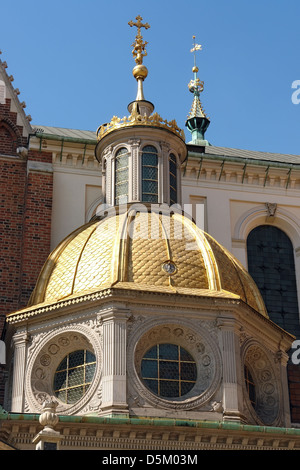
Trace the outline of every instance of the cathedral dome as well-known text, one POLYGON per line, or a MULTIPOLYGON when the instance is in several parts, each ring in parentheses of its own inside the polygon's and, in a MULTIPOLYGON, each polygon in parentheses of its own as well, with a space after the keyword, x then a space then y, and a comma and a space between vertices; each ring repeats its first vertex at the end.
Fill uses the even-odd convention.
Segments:
POLYGON ((180 213, 161 212, 157 213, 143 209, 138 205, 129 207, 122 213, 117 213, 115 208, 110 209, 113 213, 101 219, 100 217, 81 227, 65 238, 50 255, 44 265, 30 300, 29 306, 45 303, 51 304, 67 298, 71 298, 113 287, 143 291, 161 292, 187 295, 239 299, 264 316, 268 316, 258 288, 243 266, 223 247, 210 236, 202 231, 188 218, 180 213))

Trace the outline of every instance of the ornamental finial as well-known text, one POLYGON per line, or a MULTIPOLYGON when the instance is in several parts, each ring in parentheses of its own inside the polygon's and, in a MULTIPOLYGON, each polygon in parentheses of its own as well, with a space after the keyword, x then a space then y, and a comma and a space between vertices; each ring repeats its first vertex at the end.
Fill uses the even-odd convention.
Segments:
POLYGON ((192 70, 194 75, 194 79, 189 82, 188 86, 189 90, 194 96, 192 106, 186 122, 186 125, 192 134, 192 143, 199 145, 206 145, 209 143, 205 140, 204 136, 210 122, 208 117, 206 115, 201 103, 200 98, 200 94, 204 88, 204 82, 199 79, 197 75, 199 70, 196 64, 196 51, 202 50, 202 46, 196 43, 194 35, 193 38, 193 47, 191 51, 194 55, 194 65, 192 70))
POLYGON ((196 73, 197 73, 199 69, 198 68, 196 65, 196 51, 201 50, 202 50, 202 46, 198 44, 196 44, 195 40, 195 36, 193 36, 194 43, 194 47, 191 49, 191 53, 194 53, 194 65, 193 72, 196 73))
POLYGON ((132 53, 136 63, 136 65, 133 69, 133 74, 138 83, 138 89, 137 94, 136 101, 145 101, 143 90, 143 82, 148 75, 148 71, 147 67, 143 63, 143 58, 147 55, 146 46, 148 43, 143 41, 143 38, 141 34, 141 28, 149 29, 150 25, 147 23, 142 23, 142 19, 141 15, 136 17, 137 22, 129 21, 129 26, 137 26, 137 33, 135 41, 132 45, 133 49, 132 53))
POLYGON ((135 43, 132 44, 133 49, 132 53, 135 59, 135 61, 137 65, 141 65, 143 62, 143 57, 147 55, 147 52, 145 48, 148 43, 147 42, 143 42, 143 38, 141 34, 141 28, 143 27, 148 30, 151 26, 147 23, 142 24, 142 19, 143 19, 139 14, 136 18, 137 22, 129 21, 128 25, 132 27, 132 26, 136 26, 137 28, 137 34, 135 39, 135 43))
POLYGON ((198 78, 197 74, 199 70, 196 64, 196 51, 202 50, 202 45, 196 44, 195 40, 195 36, 193 36, 194 44, 193 48, 191 50, 192 53, 194 53, 194 65, 192 70, 194 75, 194 79, 189 82, 188 87, 190 92, 194 94, 194 99, 192 108, 189 116, 197 116, 204 117, 205 113, 200 102, 200 94, 203 90, 204 86, 204 82, 198 78))

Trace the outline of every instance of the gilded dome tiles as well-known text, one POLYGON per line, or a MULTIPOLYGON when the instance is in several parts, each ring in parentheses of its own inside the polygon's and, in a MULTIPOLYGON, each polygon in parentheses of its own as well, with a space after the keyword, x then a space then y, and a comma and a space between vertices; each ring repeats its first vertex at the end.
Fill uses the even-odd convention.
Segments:
POLYGON ((62 242, 60 246, 49 256, 38 281, 31 305, 35 305, 44 302, 53 303, 71 296, 81 295, 87 292, 95 292, 116 284, 125 288, 167 291, 173 288, 174 293, 187 292, 191 295, 201 295, 218 296, 227 292, 229 297, 233 294, 251 307, 267 317, 264 305, 255 283, 240 263, 211 237, 197 228, 193 222, 179 214, 159 214, 145 211, 137 212, 131 208, 122 214, 115 214, 86 225, 62 242), (166 263, 170 265, 166 270, 166 263))

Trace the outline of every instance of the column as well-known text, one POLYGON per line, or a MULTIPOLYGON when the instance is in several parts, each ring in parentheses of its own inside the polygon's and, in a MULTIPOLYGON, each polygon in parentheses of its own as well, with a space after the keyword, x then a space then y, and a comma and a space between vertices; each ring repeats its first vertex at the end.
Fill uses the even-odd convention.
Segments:
POLYGON ((241 371, 240 354, 239 337, 236 331, 235 319, 231 318, 220 318, 218 324, 221 334, 221 348, 223 361, 223 417, 225 421, 243 421, 242 412, 243 395, 241 385, 241 371))
POLYGON ((103 360, 102 383, 102 414, 106 415, 128 414, 127 395, 126 391, 127 387, 126 364, 126 344, 127 328, 126 324, 130 315, 129 310, 114 308, 110 311, 100 316, 103 322, 103 360))
POLYGON ((133 139, 128 141, 131 147, 131 157, 129 160, 130 163, 129 168, 129 179, 128 198, 128 202, 136 202, 141 200, 141 181, 142 177, 141 172, 141 162, 139 152, 140 140, 133 139))
POLYGON ((287 367, 289 356, 285 351, 279 350, 276 358, 279 364, 280 372, 280 379, 282 398, 282 411, 284 423, 283 424, 286 428, 291 427, 291 421, 290 402, 289 391, 288 378, 287 367))
POLYGON ((27 354, 27 345, 29 338, 27 332, 24 332, 15 334, 13 338, 14 348, 14 361, 13 374, 12 397, 12 401, 11 412, 24 412, 24 397, 25 393, 24 386, 26 364, 27 354))

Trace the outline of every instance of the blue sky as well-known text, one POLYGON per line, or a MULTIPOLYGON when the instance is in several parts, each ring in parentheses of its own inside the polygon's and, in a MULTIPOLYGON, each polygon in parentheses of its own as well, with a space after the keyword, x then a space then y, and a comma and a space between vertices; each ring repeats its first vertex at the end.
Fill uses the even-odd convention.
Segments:
POLYGON ((148 44, 148 56, 143 60, 150 72, 144 84, 145 98, 155 104, 155 109, 165 120, 175 119, 184 130, 188 141, 191 137, 184 124, 193 99, 186 86, 192 77, 193 56, 190 52, 193 34, 203 50, 197 54, 198 76, 204 83, 204 91, 201 96, 203 106, 211 121, 206 137, 213 145, 271 152, 300 154, 300 104, 292 103, 292 83, 300 78, 300 0, 205 0, 183 1, 147 0, 110 1, 82 0, 41 1, 33 0, 2 2, 0 10, 1 19, 0 38, 1 60, 8 63, 7 73, 14 76, 14 86, 21 90, 20 100, 27 102, 26 113, 32 115, 32 124, 91 130, 95 130, 114 115, 122 117, 128 114, 127 105, 136 97, 136 83, 131 71, 135 64, 131 52, 136 30, 128 26, 128 21, 140 14, 152 27, 142 33, 148 44))

